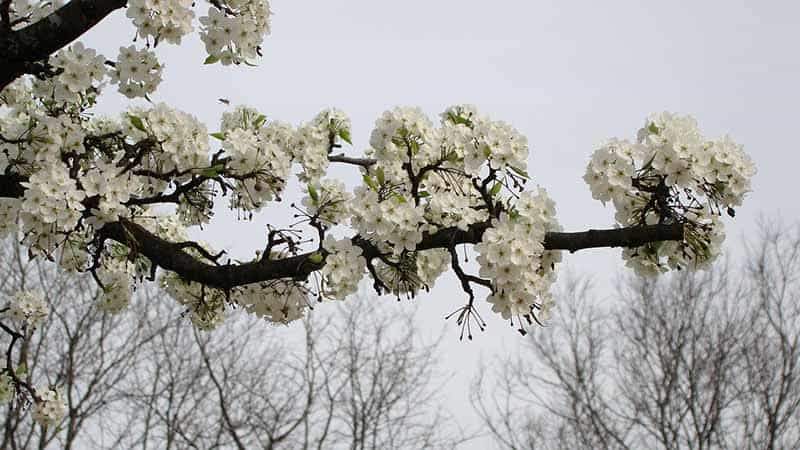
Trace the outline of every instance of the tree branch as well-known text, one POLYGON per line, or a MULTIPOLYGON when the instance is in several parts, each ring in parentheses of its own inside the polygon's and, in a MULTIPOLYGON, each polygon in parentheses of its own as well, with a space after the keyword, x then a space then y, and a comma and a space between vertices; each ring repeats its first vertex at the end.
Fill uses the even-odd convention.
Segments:
POLYGON ((112 12, 127 5, 127 0, 72 0, 40 21, 15 31, 0 33, 0 91, 20 76, 27 73, 35 73, 36 63, 48 58, 51 54, 64 47, 93 27, 112 12))
MULTIPOLYGON (((312 261, 315 251, 279 259, 262 258, 256 261, 232 265, 216 265, 208 264, 185 252, 186 244, 166 241, 136 223, 124 219, 117 222, 108 223, 98 231, 99 237, 113 240, 136 250, 138 254, 145 256, 155 265, 178 274, 184 279, 224 290, 248 284, 284 278, 304 280, 313 272, 321 269, 325 263, 325 258, 318 262, 312 261)), ((651 242, 683 239, 683 224, 673 223, 603 230, 590 230, 582 232, 547 232, 543 246, 549 250, 565 250, 573 252, 581 249, 603 247, 635 247, 651 242)), ((484 233, 491 225, 488 221, 470 225, 466 231, 453 227, 441 229, 435 233, 425 233, 422 240, 417 246, 417 251, 438 248, 448 248, 460 244, 477 244, 484 233)), ((17 175, 0 175, 0 197, 20 198, 25 189, 18 183, 25 180, 17 175)), ((362 249, 364 257, 369 260, 379 256, 380 252, 370 241, 356 235, 352 240, 354 244, 362 249)))

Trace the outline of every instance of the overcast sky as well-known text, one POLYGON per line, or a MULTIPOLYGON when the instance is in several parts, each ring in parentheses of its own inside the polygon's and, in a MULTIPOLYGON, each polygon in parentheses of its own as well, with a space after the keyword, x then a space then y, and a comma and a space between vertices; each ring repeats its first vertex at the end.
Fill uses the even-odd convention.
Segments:
MULTIPOLYGON (((270 117, 295 123, 311 119, 320 109, 333 105, 352 115, 354 147, 344 149, 355 156, 365 148, 374 120, 393 105, 419 105, 433 117, 453 103, 473 103, 493 118, 510 122, 528 137, 531 147, 529 173, 557 202, 558 217, 567 231, 611 226, 614 213, 593 200, 581 178, 587 161, 597 144, 609 137, 633 137, 648 113, 666 110, 694 115, 708 137, 730 134, 755 160, 758 170, 751 193, 733 221, 727 219, 730 254, 739 251, 742 236, 754 230, 758 216, 779 214, 787 221, 796 221, 800 207, 793 182, 800 160, 796 143, 800 114, 800 5, 797 1, 527 1, 417 0, 395 1, 361 0, 338 1, 272 0, 273 32, 264 44, 264 57, 257 68, 202 66, 205 55, 195 35, 181 47, 159 46, 166 80, 153 98, 197 115, 215 132, 224 106, 216 101, 221 97, 256 107, 270 117)), ((474 419, 466 409, 469 382, 480 357, 522 348, 523 341, 500 320, 490 320, 489 330, 471 343, 458 343, 455 323, 447 323, 443 363, 456 373, 447 393, 449 403, 466 425, 474 419)), ((286 219, 280 208, 273 208, 250 223, 238 223, 223 216, 199 236, 242 257, 263 246, 264 224, 286 219)), ((566 256, 566 267, 594 278, 604 295, 623 266, 618 250, 602 249, 566 256)), ((465 301, 452 276, 443 277, 431 294, 419 298, 421 320, 432 331, 440 330, 444 314, 465 301)), ((129 45, 134 30, 121 13, 90 32, 85 41, 113 59, 120 45, 129 45)), ((117 115, 124 102, 112 94, 100 109, 117 115)), ((358 177, 350 168, 335 171, 354 183, 358 177)))

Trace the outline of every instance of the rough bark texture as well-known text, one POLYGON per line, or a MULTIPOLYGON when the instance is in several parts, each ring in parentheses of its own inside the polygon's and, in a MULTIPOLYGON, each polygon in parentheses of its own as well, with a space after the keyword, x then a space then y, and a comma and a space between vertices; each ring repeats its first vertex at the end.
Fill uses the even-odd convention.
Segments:
MULTIPOLYGON (((176 272, 184 279, 199 282, 216 288, 225 289, 252 283, 283 278, 305 279, 309 274, 322 268, 325 264, 324 257, 318 263, 312 260, 313 251, 276 260, 268 259, 239 264, 217 265, 206 263, 184 251, 185 246, 161 239, 140 225, 126 220, 106 224, 99 232, 101 236, 118 242, 130 248, 134 254, 145 256, 154 264, 164 269, 176 272)), ((683 239, 683 226, 679 224, 668 224, 601 230, 590 230, 582 232, 547 232, 544 244, 545 248, 551 250, 565 250, 573 252, 581 249, 603 247, 635 247, 650 242, 683 239)), ((483 232, 491 225, 485 222, 471 225, 467 231, 447 227, 432 234, 425 234, 417 249, 449 248, 454 245, 480 242, 483 232)), ((23 192, 19 176, 0 175, 0 197, 19 198, 23 192)), ((375 258, 379 252, 368 240, 355 236, 352 243, 362 248, 365 258, 375 258)))
POLYGON ((61 8, 36 23, 14 31, 7 31, 0 29, 0 91, 24 73, 32 73, 34 63, 44 60, 50 55, 79 37, 111 13, 127 4, 127 0, 72 0, 61 8))

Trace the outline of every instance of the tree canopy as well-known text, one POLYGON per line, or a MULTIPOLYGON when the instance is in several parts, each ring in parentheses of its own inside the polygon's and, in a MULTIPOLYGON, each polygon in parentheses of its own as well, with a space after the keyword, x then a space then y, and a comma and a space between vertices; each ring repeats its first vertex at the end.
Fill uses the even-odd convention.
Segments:
MULTIPOLYGON (((556 218, 554 203, 542 187, 530 187, 527 140, 513 125, 488 117, 469 104, 447 107, 436 123, 416 107, 392 107, 376 120, 365 155, 353 153, 350 120, 344 112, 332 107, 297 125, 280 122, 253 108, 239 105, 224 113, 220 125, 209 128, 190 114, 162 103, 130 107, 113 118, 92 113, 104 90, 113 85, 128 98, 148 98, 159 86, 162 66, 152 48, 161 45, 179 45, 185 35, 197 31, 206 48, 205 64, 255 64, 270 28, 270 3, 266 0, 68 1, 1 0, 0 15, 0 233, 19 233, 31 256, 42 256, 69 270, 89 273, 103 292, 100 303, 111 312, 125 308, 137 283, 156 280, 183 306, 196 327, 209 330, 223 321, 226 308, 240 307, 271 322, 286 323, 301 318, 314 301, 344 300, 366 275, 377 292, 412 297, 449 269, 458 277, 467 302, 453 313, 464 337, 484 327, 475 296, 484 293, 493 311, 520 328, 547 320, 555 303, 550 292, 562 251, 598 247, 624 247, 623 258, 636 272, 649 274, 705 267, 718 256, 724 236, 722 214, 733 216, 749 190, 754 164, 733 139, 707 139, 692 118, 666 112, 649 116, 633 139, 611 139, 593 152, 584 177, 594 198, 614 205, 616 228, 564 233, 556 218), (264 208, 279 201, 294 211, 298 222, 285 229, 265 222, 266 241, 247 261, 232 261, 211 244, 190 239, 191 228, 210 222, 214 205, 223 201, 243 220, 251 220, 264 208), (74 40, 113 12, 124 7, 136 30, 136 39, 112 60, 74 40), (347 165, 360 172, 362 182, 351 189, 326 174, 333 164, 347 165), (471 273, 459 262, 458 247, 467 246, 477 252, 478 273, 471 273), (283 198, 288 182, 302 185, 304 196, 293 203, 283 198)), ((17 328, 3 325, 6 332, 21 339, 47 309, 36 293, 22 292, 5 309, 17 328)), ((56 391, 26 387, 35 402, 34 415, 44 424, 64 413, 56 391)), ((11 391, 24 386, 9 362, 3 375, 11 391)))

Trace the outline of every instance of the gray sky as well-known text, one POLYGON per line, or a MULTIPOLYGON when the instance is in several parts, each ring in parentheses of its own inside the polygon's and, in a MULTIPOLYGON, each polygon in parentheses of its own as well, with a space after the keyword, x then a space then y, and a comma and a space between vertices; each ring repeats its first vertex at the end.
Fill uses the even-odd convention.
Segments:
MULTIPOLYGON (((381 112, 395 105, 420 105, 433 117, 452 103, 473 103, 493 118, 511 122, 528 137, 532 149, 528 167, 534 183, 544 186, 557 203, 558 217, 567 231, 610 226, 614 213, 592 199, 581 177, 593 148, 608 136, 632 137, 648 113, 666 110, 694 115, 708 137, 729 133, 754 159, 759 171, 750 194, 735 221, 727 220, 729 253, 738 253, 742 236, 754 231, 758 216, 776 214, 793 223, 800 209, 790 182, 799 163, 796 132, 800 114, 800 26, 800 3, 793 1, 537 1, 407 0, 403 2, 371 0, 328 1, 272 0, 273 32, 264 44, 264 57, 257 68, 201 66, 205 55, 195 35, 181 47, 159 46, 166 80, 153 98, 197 115, 215 132, 223 106, 215 100, 220 97, 255 106, 270 117, 295 123, 312 118, 320 109, 334 105, 352 116, 355 147, 344 150, 357 155, 367 144, 372 125, 381 112)), ((458 343, 455 323, 447 323, 443 362, 456 373, 447 391, 448 404, 467 425, 474 419, 467 410, 468 384, 480 357, 523 347, 518 335, 500 320, 489 320, 489 330, 471 343, 458 343)), ((264 223, 286 220, 279 206, 244 224, 222 216, 200 236, 240 257, 263 245, 264 223)), ((602 249, 566 256, 567 267, 593 277, 604 295, 623 266, 618 250, 602 249)), ((452 276, 446 276, 430 294, 418 299, 422 323, 433 331, 441 328, 443 315, 465 301, 452 276)), ((134 28, 119 14, 92 31, 85 41, 113 59, 120 45, 129 45, 134 28)), ((100 109, 117 114, 123 102, 112 94, 100 109)), ((358 179, 354 170, 336 170, 352 183, 358 179)))

